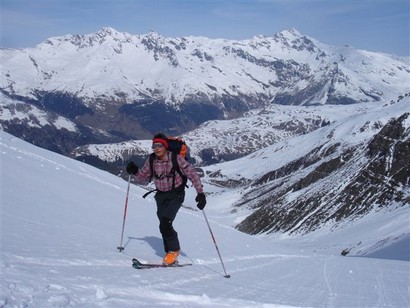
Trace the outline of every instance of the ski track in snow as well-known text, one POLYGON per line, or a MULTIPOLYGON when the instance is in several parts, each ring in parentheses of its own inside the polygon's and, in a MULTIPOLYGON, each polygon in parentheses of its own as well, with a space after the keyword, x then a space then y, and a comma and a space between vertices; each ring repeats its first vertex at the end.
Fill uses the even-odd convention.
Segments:
MULTIPOLYGON (((331 272, 338 268, 337 262, 348 258, 332 257, 310 258, 306 256, 292 256, 280 255, 250 256, 226 259, 226 265, 230 269, 231 279, 224 279, 216 262, 212 260, 197 264, 189 269, 161 269, 139 270, 132 269, 129 261, 108 262, 103 260, 90 261, 65 259, 58 262, 33 258, 13 256, 21 261, 7 262, 24 272, 34 267, 38 272, 65 278, 61 283, 49 283, 30 285, 22 282, 9 285, 9 293, 27 297, 26 303, 35 307, 41 298, 43 307, 80 306, 94 301, 98 306, 115 307, 128 306, 136 302, 144 306, 148 302, 153 305, 164 305, 211 306, 268 307, 263 303, 269 303, 273 293, 285 303, 295 294, 302 293, 308 306, 317 307, 339 307, 337 300, 340 275, 339 271, 331 272), (322 266, 323 284, 318 274, 306 279, 300 278, 299 268, 291 269, 290 263, 299 263, 300 259, 304 260, 302 268, 310 264, 319 272, 322 266), (117 281, 107 282, 104 273, 101 278, 99 272, 112 274, 119 270, 121 276, 126 272, 135 279, 133 284, 121 284, 117 281), (269 276, 260 276, 262 272, 274 268, 288 268, 283 276, 280 270, 276 280, 269 276), (224 291, 214 295, 214 290, 207 290, 206 286, 216 283, 224 291), (299 279, 307 280, 311 283, 294 284, 299 279), (278 287, 286 292, 282 295, 274 289, 278 287), (195 294, 204 288, 205 290, 201 296, 195 294), (88 296, 83 295, 82 287, 86 289, 88 296), (70 277, 67 272, 75 273, 75 277, 70 277), (82 293, 81 299, 75 294, 82 293), (256 298, 263 301, 248 300, 256 298), (325 295, 327 300, 322 302, 325 295)), ((373 279, 369 281, 359 281, 359 286, 363 283, 374 285, 375 307, 382 307, 390 297, 384 294, 385 286, 382 270, 376 272, 373 279)), ((347 280, 352 286, 347 294, 340 295, 351 297, 348 307, 366 307, 357 299, 365 297, 355 292, 357 284, 353 278, 347 280)), ((347 270, 345 274, 349 277, 362 267, 358 265, 356 270, 347 270)), ((357 258, 359 263, 364 263, 362 259, 357 258)), ((406 281, 399 281, 395 284, 402 282, 404 286, 406 281)), ((298 303, 291 303, 295 306, 299 307, 298 303)), ((272 303, 272 307, 280 307, 272 303)), ((35 281, 33 276, 29 281, 35 281)), ((404 301, 406 296, 402 294, 404 301)))

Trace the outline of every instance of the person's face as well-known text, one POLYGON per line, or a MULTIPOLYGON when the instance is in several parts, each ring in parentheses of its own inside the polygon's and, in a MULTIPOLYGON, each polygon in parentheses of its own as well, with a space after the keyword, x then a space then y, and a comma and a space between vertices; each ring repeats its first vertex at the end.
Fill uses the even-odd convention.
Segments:
POLYGON ((165 147, 162 143, 155 143, 152 145, 152 149, 153 149, 156 156, 160 159, 164 157, 167 151, 165 147))

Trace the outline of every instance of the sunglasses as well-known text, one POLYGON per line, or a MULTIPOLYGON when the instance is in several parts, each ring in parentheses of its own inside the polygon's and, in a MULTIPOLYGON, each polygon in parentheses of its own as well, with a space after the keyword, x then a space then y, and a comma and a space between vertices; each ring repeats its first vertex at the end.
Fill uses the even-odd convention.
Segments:
POLYGON ((156 143, 152 145, 152 149, 161 148, 162 148, 165 146, 161 143, 156 143))

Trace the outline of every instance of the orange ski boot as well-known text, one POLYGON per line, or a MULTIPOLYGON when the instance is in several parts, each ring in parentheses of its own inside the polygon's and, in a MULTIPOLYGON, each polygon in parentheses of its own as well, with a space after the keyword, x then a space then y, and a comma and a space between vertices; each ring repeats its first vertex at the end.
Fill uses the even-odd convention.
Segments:
POLYGON ((179 251, 169 251, 165 256, 163 260, 163 264, 167 266, 171 266, 176 263, 179 255, 179 251))

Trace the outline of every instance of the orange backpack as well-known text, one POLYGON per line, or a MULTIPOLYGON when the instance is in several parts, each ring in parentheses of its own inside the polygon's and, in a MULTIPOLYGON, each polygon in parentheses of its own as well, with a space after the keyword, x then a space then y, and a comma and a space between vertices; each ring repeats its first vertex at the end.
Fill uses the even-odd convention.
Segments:
POLYGON ((168 145, 168 151, 178 154, 187 160, 189 160, 190 156, 189 153, 189 149, 185 142, 182 138, 178 137, 169 137, 168 135, 167 139, 168 145))

